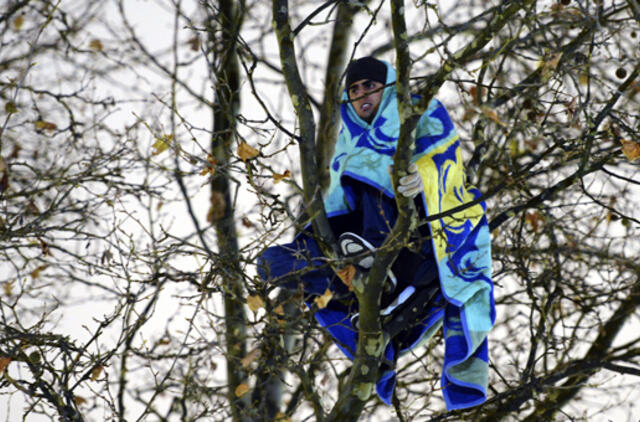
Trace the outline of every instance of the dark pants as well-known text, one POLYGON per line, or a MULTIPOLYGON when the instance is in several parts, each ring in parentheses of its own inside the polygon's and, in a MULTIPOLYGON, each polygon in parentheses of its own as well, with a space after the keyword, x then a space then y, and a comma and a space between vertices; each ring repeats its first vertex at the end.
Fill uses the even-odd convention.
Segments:
MULTIPOLYGON (((258 259, 258 273, 264 280, 289 289, 296 289, 300 282, 303 286, 306 294, 322 295, 328 287, 340 296, 348 293, 347 288, 334 273, 326 262, 320 249, 310 232, 302 232, 290 243, 271 247, 265 250, 258 259)), ((353 211, 345 215, 330 218, 330 222, 335 235, 349 231, 360 235, 376 247, 380 247, 398 217, 395 201, 376 189, 358 181, 349 179, 345 187, 353 211)), ((414 243, 418 244, 413 250, 403 249, 392 267, 398 281, 398 292, 408 285, 418 285, 431 284, 437 278, 437 270, 430 239, 419 241, 427 237, 422 234, 414 243)))

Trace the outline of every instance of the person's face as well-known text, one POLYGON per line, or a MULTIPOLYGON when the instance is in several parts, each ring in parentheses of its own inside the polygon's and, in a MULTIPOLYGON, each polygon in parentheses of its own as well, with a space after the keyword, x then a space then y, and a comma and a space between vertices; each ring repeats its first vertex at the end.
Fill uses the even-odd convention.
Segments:
POLYGON ((376 114, 381 102, 384 84, 379 82, 366 79, 355 81, 348 89, 348 95, 358 116, 369 123, 372 121, 376 114))

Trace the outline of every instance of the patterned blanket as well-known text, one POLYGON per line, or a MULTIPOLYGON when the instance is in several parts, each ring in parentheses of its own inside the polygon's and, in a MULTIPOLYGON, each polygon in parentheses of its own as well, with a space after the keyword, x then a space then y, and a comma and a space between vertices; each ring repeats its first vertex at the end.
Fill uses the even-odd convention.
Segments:
MULTIPOLYGON (((401 354, 422 343, 442 325, 445 339, 444 361, 441 382, 447 409, 465 408, 485 402, 488 379, 488 347, 487 336, 495 320, 495 308, 491 275, 491 256, 490 235, 483 202, 448 216, 433 220, 429 224, 445 306, 432 310, 424 324, 414 329, 414 342, 405 349, 397 351, 390 344, 385 353, 388 358, 401 354)), ((394 193, 387 169, 392 165, 400 127, 395 87, 395 70, 387 63, 387 83, 378 112, 371 124, 358 117, 344 92, 341 113, 343 124, 330 167, 331 181, 325 201, 325 207, 329 217, 348 213, 352 207, 352 200, 341 184, 342 177, 347 176, 376 187, 393 199, 394 193)), ((474 200, 480 196, 480 192, 466 184, 459 139, 447 111, 438 100, 433 100, 417 125, 415 147, 412 162, 416 163, 424 183, 423 202, 427 215, 436 215, 474 200)), ((316 318, 333 336, 341 350, 352 360, 357 342, 357 330, 352 329, 345 311, 337 307, 330 307, 316 312, 316 318)), ((386 371, 377 383, 377 393, 389 405, 395 385, 395 371, 386 371)))

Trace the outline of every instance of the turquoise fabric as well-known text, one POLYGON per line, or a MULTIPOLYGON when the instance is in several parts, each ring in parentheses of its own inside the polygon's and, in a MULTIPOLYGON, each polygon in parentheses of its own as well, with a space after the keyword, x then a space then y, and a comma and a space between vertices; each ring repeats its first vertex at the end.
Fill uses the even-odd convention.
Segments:
MULTIPOLYGON (((495 308, 491 275, 491 256, 490 235, 485 214, 485 203, 480 203, 447 217, 440 218, 429 223, 442 291, 447 303, 444 312, 440 312, 445 338, 445 355, 441 381, 447 409, 465 408, 485 402, 488 379, 488 347, 487 336, 495 321, 495 308)), ((375 117, 370 124, 358 117, 344 92, 341 110, 342 126, 330 167, 331 182, 325 199, 325 208, 330 217, 349 212, 353 207, 342 183, 343 177, 350 177, 380 189, 392 199, 394 194, 388 170, 392 164, 400 128, 395 87, 396 71, 387 63, 387 86, 375 117)), ((480 192, 466 183, 459 139, 447 111, 439 101, 434 99, 417 124, 415 148, 412 161, 416 163, 424 184, 424 191, 421 195, 427 215, 435 215, 472 201, 480 196, 480 192)), ((379 382, 378 393, 389 404, 395 383, 395 374, 386 373, 379 382)), ((344 325, 345 321, 342 317, 324 315, 320 310, 317 317, 323 326, 344 325)), ((357 344, 354 338, 343 339, 341 343, 357 344)), ((354 330, 347 330, 351 336, 358 336, 354 330)))

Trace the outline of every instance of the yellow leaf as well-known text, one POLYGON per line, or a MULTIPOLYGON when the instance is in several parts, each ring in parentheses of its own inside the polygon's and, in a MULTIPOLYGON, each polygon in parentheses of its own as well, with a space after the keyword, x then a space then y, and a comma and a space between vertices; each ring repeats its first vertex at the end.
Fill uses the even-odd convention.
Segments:
POLYGON ((207 164, 206 164, 204 169, 202 170, 200 174, 204 176, 205 175, 209 174, 214 175, 216 170, 216 166, 217 162, 214 157, 210 154, 208 154, 207 157, 207 164))
POLYGON ((22 27, 24 23, 24 16, 20 15, 14 19, 13 24, 15 29, 20 30, 22 27))
POLYGON ((622 151, 628 160, 632 162, 639 158, 640 158, 640 144, 634 142, 621 139, 622 151))
POLYGON ((163 135, 162 137, 156 138, 156 142, 151 146, 154 150, 152 153, 153 156, 159 155, 161 153, 165 151, 169 148, 170 144, 173 139, 173 134, 168 134, 170 135, 163 135))
POLYGON ((250 159, 254 158, 259 155, 259 151, 255 148, 252 147, 245 142, 243 140, 238 147, 237 152, 237 153, 241 160, 245 162, 250 159))
POLYGON ((507 124, 501 121, 498 116, 496 112, 492 109, 488 107, 481 107, 480 110, 485 116, 499 125, 507 128, 507 124))
POLYGON ((519 148, 519 144, 518 140, 515 139, 510 141, 508 146, 509 148, 509 153, 511 157, 515 157, 519 154, 520 150, 519 148))
POLYGON ((56 129, 57 129, 57 125, 54 123, 49 122, 41 120, 38 120, 34 122, 35 128, 38 130, 43 130, 52 131, 56 129))
POLYGON ((281 412, 278 412, 275 417, 275 418, 274 422, 290 422, 290 418, 288 416, 281 412))
POLYGON ((314 301, 317 304, 318 308, 322 309, 326 307, 333 296, 333 293, 328 289, 327 288, 323 295, 315 298, 314 301))
POLYGON ((90 379, 92 380, 90 381, 94 381, 99 377, 103 370, 103 365, 99 365, 95 367, 92 370, 90 379))
POLYGON ((47 265, 41 265, 33 270, 30 274, 31 278, 33 279, 37 279, 42 271, 47 268, 47 265))
POLYGON ((283 316, 284 314, 284 310, 282 304, 280 304, 275 309, 274 307, 273 312, 278 315, 283 316))
POLYGON ((81 405, 87 403, 87 399, 83 397, 79 396, 74 396, 74 401, 76 405, 81 405))
POLYGON ((10 101, 5 104, 5 112, 9 114, 14 113, 15 113, 18 111, 16 103, 12 101, 10 101))
POLYGON ((579 84, 584 86, 589 84, 589 74, 585 72, 581 72, 579 75, 579 84))
POLYGON ((96 39, 92 39, 89 44, 89 47, 93 50, 98 52, 103 50, 103 44, 100 40, 96 39))
POLYGON ((241 360, 241 363, 244 368, 248 368, 252 362, 253 362, 259 357, 260 353, 260 349, 255 349, 252 351, 241 360))
POLYGON ((343 283, 348 286, 350 292, 353 290, 352 282, 355 276, 356 272, 356 268, 352 265, 347 265, 347 266, 337 271, 337 274, 343 283))
POLYGON ((205 176, 209 174, 214 175, 215 173, 215 168, 207 165, 200 173, 201 176, 205 176))
POLYGON ((264 302, 260 296, 256 295, 251 295, 247 297, 247 304, 252 311, 255 312, 261 308, 265 306, 264 302))
POLYGON ((235 396, 239 398, 246 394, 250 389, 248 385, 249 384, 243 383, 239 385, 238 385, 235 390, 235 396))
POLYGON ((274 183, 278 183, 283 180, 283 179, 288 178, 291 176, 291 172, 288 170, 287 170, 282 174, 274 173, 273 175, 274 183))
POLYGON ((536 211, 537 212, 527 213, 525 216, 525 221, 531 225, 533 231, 537 233, 539 226, 540 228, 540 224, 544 222, 544 218, 540 213, 536 211))
POLYGON ((10 363, 11 363, 12 359, 8 357, 0 357, 0 374, 4 372, 10 363))
POLYGON ((6 282, 5 281, 2 285, 3 291, 6 296, 10 296, 13 294, 14 280, 6 282))

